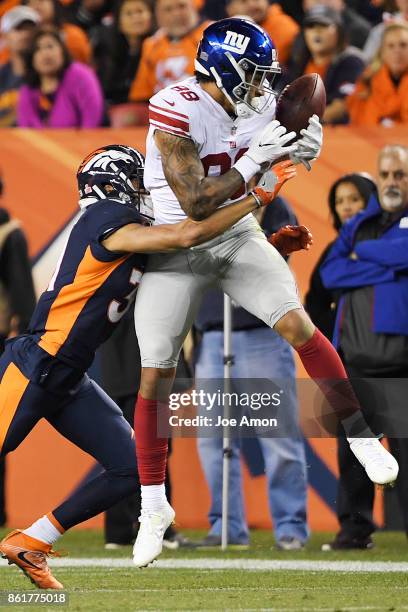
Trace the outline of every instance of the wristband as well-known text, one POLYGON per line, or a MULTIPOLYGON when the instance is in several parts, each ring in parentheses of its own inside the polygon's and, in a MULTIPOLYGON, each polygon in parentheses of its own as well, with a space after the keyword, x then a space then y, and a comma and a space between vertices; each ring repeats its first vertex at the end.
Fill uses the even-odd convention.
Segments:
POLYGON ((244 154, 232 167, 238 171, 241 175, 246 183, 247 183, 257 174, 261 171, 261 166, 250 158, 248 155, 244 154))
POLYGON ((250 195, 254 198, 257 205, 257 208, 261 208, 263 205, 261 198, 258 195, 255 191, 250 191, 248 195, 250 195))

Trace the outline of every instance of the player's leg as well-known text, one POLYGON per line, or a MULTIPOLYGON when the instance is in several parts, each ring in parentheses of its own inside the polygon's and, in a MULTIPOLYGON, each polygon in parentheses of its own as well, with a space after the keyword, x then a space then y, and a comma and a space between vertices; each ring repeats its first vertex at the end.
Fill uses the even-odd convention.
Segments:
POLYGON ((77 490, 52 512, 55 521, 64 531, 104 511, 122 499, 137 491, 139 483, 136 458, 134 450, 134 436, 132 428, 127 422, 118 406, 111 399, 95 382, 86 377, 75 397, 56 414, 47 420, 63 436, 96 459, 105 468, 102 473, 80 486, 77 490))
MULTIPOLYGON (((185 338, 191 326, 201 296, 200 287, 201 279, 192 274, 186 253, 178 253, 173 255, 156 255, 151 257, 148 268, 143 277, 138 293, 135 308, 135 325, 141 354, 142 372, 139 394, 135 414, 135 431, 139 473, 142 486, 160 486, 164 493, 164 485, 167 448, 167 439, 157 438, 157 425, 158 411, 165 423, 168 409, 168 398, 174 379, 179 354, 185 338)), ((156 508, 155 499, 151 505, 146 493, 156 492, 142 489, 142 509, 156 508)))
POLYGON ((224 291, 243 307, 273 328, 295 348, 309 376, 314 379, 345 429, 354 453, 365 468, 369 478, 380 485, 396 480, 399 465, 373 435, 365 420, 340 358, 333 346, 314 325, 301 305, 294 278, 284 260, 259 232, 237 238, 236 252, 221 284, 224 291))
MULTIPOLYGON (((56 399, 35 384, 31 383, 11 360, 6 349, 6 353, 1 357, 0 366, 2 377, 0 387, 0 443, 1 457, 16 449, 36 424, 48 411, 56 408, 56 399)), ((6 536, 0 543, 0 551, 3 557, 7 559, 10 564, 16 564, 30 579, 34 583, 41 588, 50 588, 59 589, 63 586, 52 576, 47 565, 47 556, 53 554, 52 548, 50 544, 34 539, 19 530, 15 530, 6 536)))
POLYGON ((24 375, 14 363, 10 362, 4 373, 0 385, 0 449, 1 457, 17 448, 44 415, 43 411, 46 407, 46 399, 42 390, 33 385, 24 375))
POLYGON ((138 292, 135 309, 135 323, 141 355, 142 371, 139 395, 136 405, 134 426, 136 439, 136 450, 141 487, 142 507, 140 528, 134 549, 134 561, 137 566, 144 566, 154 559, 161 551, 162 531, 166 529, 174 518, 174 512, 167 502, 165 494, 165 471, 167 455, 167 437, 159 438, 157 432, 158 418, 162 419, 163 423, 168 423, 168 397, 174 380, 175 370, 182 345, 194 319, 204 288, 209 282, 204 274, 193 274, 186 251, 169 255, 155 255, 150 258, 148 268, 144 275, 138 292))
POLYGON ((51 512, 37 520, 29 527, 22 531, 14 532, 3 541, 2 548, 13 549, 27 562, 22 568, 36 585, 42 588, 62 588, 61 584, 53 578, 47 565, 46 557, 54 552, 50 549, 55 541, 68 529, 77 524, 102 512, 115 503, 136 491, 139 484, 134 446, 133 431, 114 402, 92 381, 86 377, 77 394, 51 415, 44 415, 47 419, 61 434, 80 448, 94 457, 105 469, 101 474, 81 486, 61 504, 51 512))
MULTIPOLYGON (((135 538, 135 528, 140 512, 140 489, 138 486, 136 492, 125 499, 122 500, 106 510, 104 517, 105 547, 109 544, 108 548, 113 549, 120 545, 133 543, 135 538)), ((125 418, 129 423, 133 424, 134 417, 135 395, 134 393, 125 397, 115 398, 115 400, 122 411, 125 418)))

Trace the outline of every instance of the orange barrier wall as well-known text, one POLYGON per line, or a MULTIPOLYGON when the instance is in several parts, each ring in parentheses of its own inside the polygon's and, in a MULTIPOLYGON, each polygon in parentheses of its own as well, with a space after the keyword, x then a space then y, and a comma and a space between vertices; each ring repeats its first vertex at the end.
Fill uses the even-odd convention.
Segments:
MULTIPOLYGON (((122 142, 144 149, 145 129, 78 131, 72 130, 36 131, 16 130, 0 130, 0 165, 6 189, 4 204, 22 221, 29 238, 31 255, 38 253, 56 234, 77 209, 74 172, 82 158, 91 150, 103 144, 122 142)), ((408 145, 408 129, 366 129, 354 130, 338 128, 325 130, 325 144, 322 156, 310 174, 301 169, 298 177, 285 187, 284 195, 290 200, 301 222, 309 226, 314 235, 314 248, 310 253, 294 255, 292 263, 302 294, 306 289, 311 270, 322 250, 334 234, 328 220, 327 194, 329 186, 343 173, 355 171, 367 171, 375 175, 378 149, 386 144, 397 142, 408 145)), ((61 501, 76 485, 92 463, 89 457, 71 445, 45 423, 40 423, 16 452, 8 457, 7 497, 9 524, 15 526, 23 526, 61 501)), ((205 526, 209 500, 207 488, 198 460, 194 439, 177 439, 171 461, 175 504, 180 525, 188 527, 205 526)), ((252 480, 245 470, 244 477, 248 519, 251 526, 264 527, 270 526, 264 476, 252 480)), ((319 530, 336 529, 335 515, 313 489, 309 489, 309 515, 312 529, 319 530)), ((334 439, 312 440, 313 449, 335 475, 337 470, 334 439)), ((83 526, 101 526, 101 517, 97 517, 83 526)), ((381 521, 381 499, 375 516, 381 521)), ((305 375, 299 364, 299 376, 305 375)))

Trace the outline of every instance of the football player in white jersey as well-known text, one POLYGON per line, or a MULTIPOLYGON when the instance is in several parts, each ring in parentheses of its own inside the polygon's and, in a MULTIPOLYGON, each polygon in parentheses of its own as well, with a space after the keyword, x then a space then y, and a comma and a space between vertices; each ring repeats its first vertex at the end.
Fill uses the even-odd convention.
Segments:
MULTIPOLYGON (((174 511, 166 500, 164 485, 167 439, 157 437, 157 417, 165 418, 168 410, 168 393, 174 378, 179 352, 197 311, 202 295, 211 286, 217 285, 237 303, 269 325, 290 343, 298 353, 308 374, 315 379, 344 428, 352 449, 373 482, 381 484, 393 482, 397 478, 398 464, 368 428, 339 357, 332 345, 315 327, 302 307, 294 279, 284 259, 267 241, 251 213, 219 237, 200 246, 170 254, 152 255, 141 283, 135 308, 135 320, 143 367, 141 385, 135 413, 136 448, 142 492, 142 507, 139 532, 134 548, 134 564, 139 567, 146 566, 161 553, 163 533, 174 517, 174 511)), ((195 76, 159 92, 150 100, 150 127, 147 142, 145 183, 152 195, 156 223, 174 223, 187 217, 197 220, 205 218, 218 208, 241 198, 260 180, 268 185, 270 165, 285 156, 308 167, 319 155, 322 143, 322 129, 317 116, 313 116, 298 140, 274 119, 275 103, 273 80, 280 71, 274 46, 266 32, 250 21, 235 18, 218 21, 206 29, 198 49, 195 76)), ((263 198, 258 188, 257 197, 263 198)))

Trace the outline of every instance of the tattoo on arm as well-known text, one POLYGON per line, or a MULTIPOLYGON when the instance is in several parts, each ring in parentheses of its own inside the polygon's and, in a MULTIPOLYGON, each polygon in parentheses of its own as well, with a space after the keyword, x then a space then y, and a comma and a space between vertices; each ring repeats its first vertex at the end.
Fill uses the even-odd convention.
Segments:
POLYGON ((157 130, 154 137, 161 154, 164 173, 169 185, 175 194, 184 212, 194 220, 201 220, 207 217, 221 204, 227 200, 242 187, 244 181, 240 173, 233 168, 221 176, 213 177, 205 177, 204 169, 198 154, 197 148, 192 140, 176 136, 157 130))

